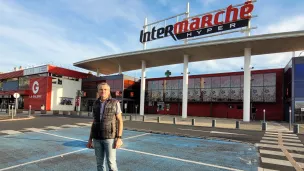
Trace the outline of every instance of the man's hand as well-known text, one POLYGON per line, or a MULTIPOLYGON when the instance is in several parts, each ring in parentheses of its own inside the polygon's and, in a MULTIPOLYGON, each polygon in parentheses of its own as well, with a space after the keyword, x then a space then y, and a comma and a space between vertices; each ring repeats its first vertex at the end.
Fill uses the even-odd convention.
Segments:
POLYGON ((123 144, 122 140, 119 138, 116 140, 115 147, 116 149, 120 148, 123 144))
POLYGON ((92 140, 89 140, 86 146, 88 148, 92 149, 93 147, 92 140))

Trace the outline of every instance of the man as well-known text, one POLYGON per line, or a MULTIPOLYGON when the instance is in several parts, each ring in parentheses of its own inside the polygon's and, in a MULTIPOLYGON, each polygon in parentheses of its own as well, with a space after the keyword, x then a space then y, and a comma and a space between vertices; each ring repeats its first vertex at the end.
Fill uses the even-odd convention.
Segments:
POLYGON ((98 85, 98 90, 99 98, 94 102, 93 107, 93 117, 94 119, 92 125, 89 139, 87 144, 87 148, 93 148, 94 146, 97 165, 97 171, 106 171, 105 162, 105 158, 106 160, 110 171, 117 171, 116 154, 116 149, 120 148, 123 143, 121 138, 123 130, 123 123, 122 114, 119 101, 111 98, 110 93, 110 86, 106 83, 102 83, 98 85))

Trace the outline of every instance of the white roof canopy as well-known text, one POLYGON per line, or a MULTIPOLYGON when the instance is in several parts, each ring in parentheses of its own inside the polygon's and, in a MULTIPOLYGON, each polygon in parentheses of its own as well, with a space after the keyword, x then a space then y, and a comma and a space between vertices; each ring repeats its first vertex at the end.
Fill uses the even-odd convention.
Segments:
POLYGON ((129 71, 139 69, 141 69, 141 60, 146 60, 146 67, 154 67, 175 64, 183 63, 183 55, 185 54, 189 55, 189 62, 236 57, 244 56, 244 48, 252 48, 251 55, 259 55, 264 54, 286 52, 304 50, 304 31, 296 31, 294 32, 289 32, 270 34, 258 35, 247 37, 243 37, 237 38, 216 40, 182 45, 151 49, 118 54, 94 58, 74 63, 74 66, 93 71, 99 70, 100 74, 110 74, 117 73, 119 70, 118 64, 121 66, 122 71, 129 71))

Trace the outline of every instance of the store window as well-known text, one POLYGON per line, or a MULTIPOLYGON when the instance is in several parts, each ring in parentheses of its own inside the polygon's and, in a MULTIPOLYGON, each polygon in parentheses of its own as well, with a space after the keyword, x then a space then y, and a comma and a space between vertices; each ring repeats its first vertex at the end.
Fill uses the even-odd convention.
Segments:
POLYGON ((295 121, 298 122, 303 122, 304 120, 304 100, 300 101, 296 101, 295 104, 295 108, 294 112, 295 116, 295 121))
POLYGON ((74 99, 73 98, 65 97, 61 97, 60 100, 60 105, 73 105, 73 101, 74 99))

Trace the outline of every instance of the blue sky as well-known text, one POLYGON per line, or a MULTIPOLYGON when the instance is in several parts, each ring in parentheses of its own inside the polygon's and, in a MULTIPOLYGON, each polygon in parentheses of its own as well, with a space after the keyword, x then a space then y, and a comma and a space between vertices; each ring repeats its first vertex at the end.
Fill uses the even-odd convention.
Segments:
MULTIPOLYGON (((39 65, 47 63, 81 71, 85 71, 71 65, 75 62, 89 58, 143 49, 142 45, 139 41, 139 34, 144 22, 144 18, 148 16, 148 22, 153 22, 185 11, 187 0, 181 0, 86 0, 30 0, 0 0, 0 72, 7 72, 12 71, 14 67, 39 65)), ((253 14, 259 17, 252 19, 252 26, 259 27, 251 33, 253 35, 300 30, 304 30, 304 0, 258 0, 255 4, 255 9, 253 14)), ((189 70, 191 74, 195 74, 236 71, 240 71, 243 64, 243 57, 226 59, 205 61, 189 63, 189 70)), ((291 52, 272 54, 256 56, 252 56, 252 65, 257 69, 284 67, 291 58, 291 52)), ((189 0, 190 4, 190 16, 207 12, 234 4, 244 3, 244 0, 189 0)), ((182 64, 151 68, 147 69, 147 77, 163 77, 164 73, 168 68, 174 77, 181 74, 182 70, 182 64)), ((184 43, 182 42, 175 42, 169 37, 164 39, 154 41, 148 44, 146 48, 154 48, 184 43)), ((238 33, 214 38, 219 39, 240 36, 244 35, 240 33, 238 33)), ((125 74, 138 77, 141 71, 137 71, 125 72, 125 74)), ((208 41, 208 39, 199 41, 208 41)))

